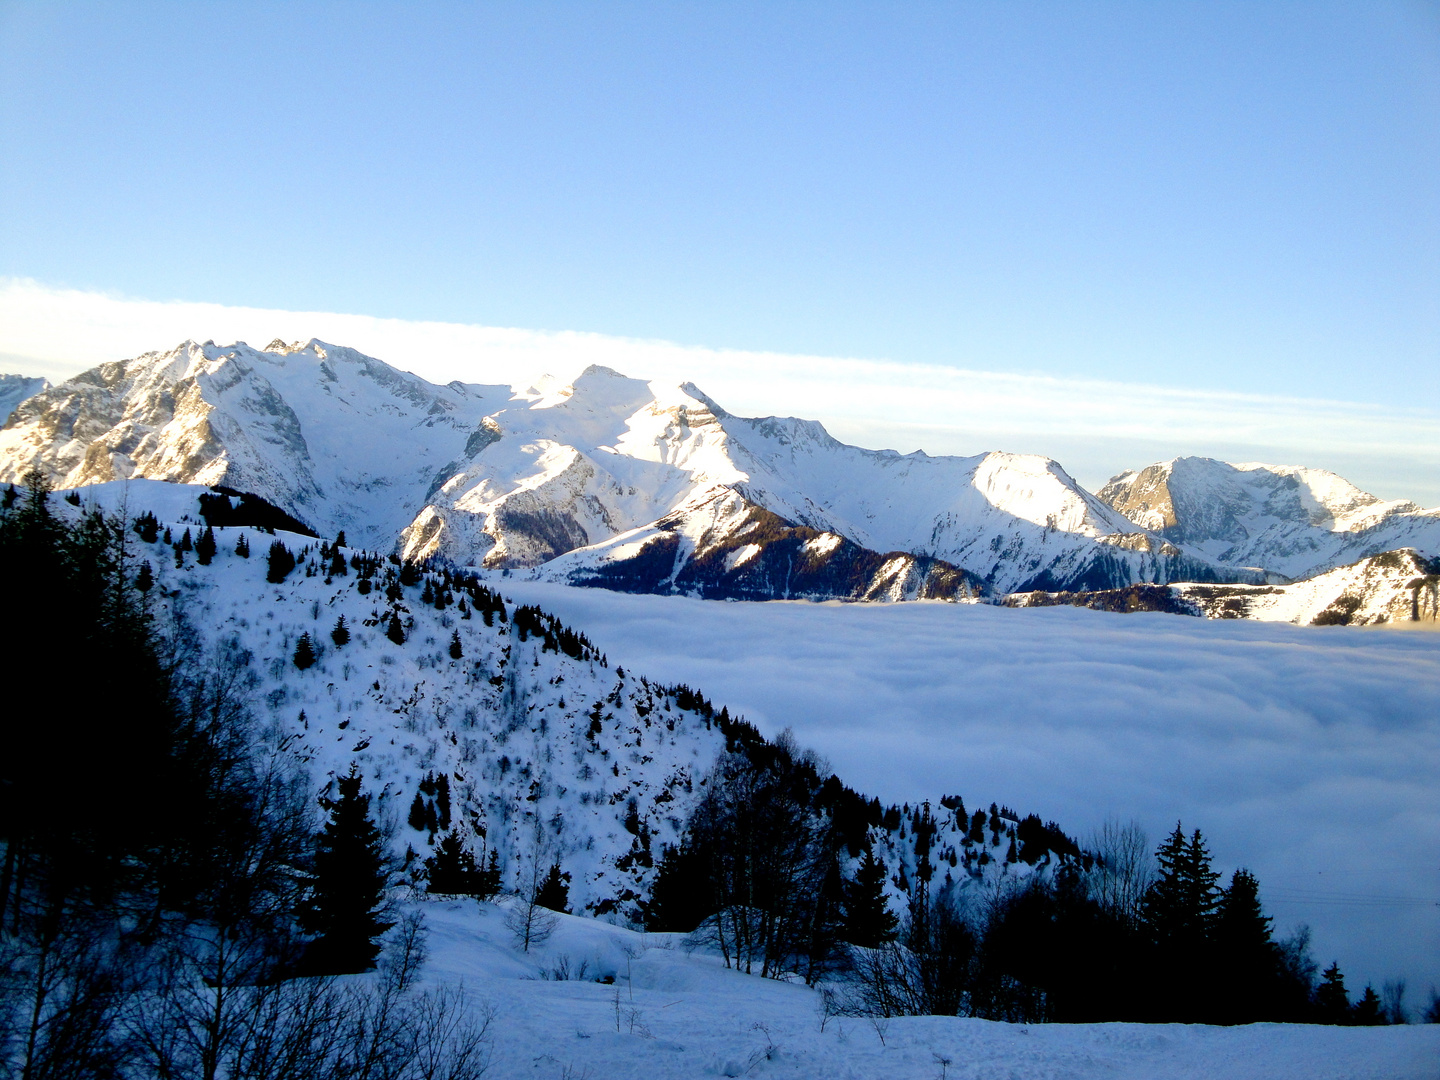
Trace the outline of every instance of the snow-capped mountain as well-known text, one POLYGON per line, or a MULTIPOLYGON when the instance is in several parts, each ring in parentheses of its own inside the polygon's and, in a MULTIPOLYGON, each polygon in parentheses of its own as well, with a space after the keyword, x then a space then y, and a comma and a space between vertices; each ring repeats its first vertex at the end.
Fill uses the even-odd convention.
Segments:
POLYGON ((1143 581, 1264 581, 1259 571, 1211 563, 1141 527, 1083 489, 1049 458, 999 453, 960 458, 866 450, 837 442, 813 420, 733 417, 695 387, 644 383, 595 366, 567 387, 548 381, 522 390, 456 383, 438 387, 357 352, 313 340, 305 345, 274 342, 266 349, 193 343, 96 368, 26 400, 0 433, 0 479, 15 480, 36 465, 61 487, 132 477, 215 484, 257 493, 326 535, 343 528, 357 541, 417 558, 440 554, 458 564, 534 570, 542 576, 644 591, 693 591, 712 596, 961 597, 1020 588, 1103 588, 1143 581))
POLYGON ((51 385, 47 379, 8 374, 0 374, 0 423, 4 422, 21 402, 44 390, 49 389, 51 385))
POLYGON ((1370 555, 1410 546, 1432 554, 1440 552, 1440 509, 1425 510, 1408 501, 1385 501, 1324 470, 1254 463, 1231 464, 1207 458, 1183 457, 1116 476, 1099 492, 1100 499, 1138 525, 1225 566, 1261 567, 1291 579, 1306 578, 1370 555))

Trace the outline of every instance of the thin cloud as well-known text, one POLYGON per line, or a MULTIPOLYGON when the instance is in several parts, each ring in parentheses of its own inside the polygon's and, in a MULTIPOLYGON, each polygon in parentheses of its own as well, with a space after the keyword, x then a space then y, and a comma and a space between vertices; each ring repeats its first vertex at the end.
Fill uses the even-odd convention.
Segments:
POLYGON ((186 338, 264 345, 273 339, 321 339, 354 347, 432 380, 528 384, 544 373, 571 378, 589 364, 601 364, 637 377, 695 383, 727 408, 743 415, 790 414, 820 419, 839 437, 863 445, 961 455, 1001 449, 1052 455, 1092 488, 1116 472, 1173 456, 1193 454, 1330 468, 1381 495, 1440 504, 1440 410, 1418 408, 1406 410, 1324 399, 1288 398, 974 370, 882 360, 767 353, 700 347, 571 331, 546 331, 184 302, 161 302, 51 287, 30 280, 0 279, 0 365, 61 380, 98 363, 171 346, 186 338))

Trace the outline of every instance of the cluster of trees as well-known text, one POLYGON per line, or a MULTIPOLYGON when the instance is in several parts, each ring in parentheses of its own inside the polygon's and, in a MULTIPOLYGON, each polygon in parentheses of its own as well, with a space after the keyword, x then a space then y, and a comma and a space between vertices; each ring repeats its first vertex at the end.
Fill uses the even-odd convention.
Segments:
POLYGON ((453 994, 421 990, 414 981, 424 950, 419 924, 398 926, 386 903, 391 869, 358 773, 337 779, 320 830, 308 782, 280 754, 269 752, 248 709, 250 658, 238 649, 207 662, 184 632, 161 633, 132 550, 134 530, 97 512, 57 515, 42 477, 32 474, 23 493, 11 488, 0 497, 0 573, 10 591, 9 617, 0 626, 0 649, 26 680, 34 707, 4 710, 0 783, 0 1074, 29 1078, 190 1077, 472 1077, 483 1071, 486 1019, 453 994), (358 983, 333 976, 378 966, 381 974, 358 983))
MULTIPOLYGON (((1387 1022, 1404 1014, 1398 1000, 1385 1004, 1372 988, 1351 1004, 1335 965, 1318 979, 1305 931, 1277 942, 1254 875, 1241 868, 1222 886, 1201 833, 1177 828, 1153 853, 1139 827, 1108 826, 1085 853, 1055 826, 1029 817, 1014 827, 1007 862, 1037 865, 1036 871, 936 876, 949 855, 931 847, 938 831, 928 804, 909 813, 867 802, 826 775, 821 764, 785 739, 769 744, 746 726, 729 720, 730 748, 705 780, 681 842, 661 852, 658 877, 639 914, 650 929, 691 932, 717 946, 728 964, 766 976, 837 979, 845 989, 835 1007, 867 1015, 956 1014, 1019 1022, 1177 1021, 1228 1024, 1262 1021, 1333 1023, 1387 1022), (908 835, 913 857, 891 877, 871 843, 872 829, 908 835), (888 906, 889 884, 895 884, 906 905, 900 916, 888 906)), ((971 830, 1003 840, 1006 819, 993 808, 970 819, 971 830)), ((963 803, 952 797, 945 806, 963 816, 963 803)))

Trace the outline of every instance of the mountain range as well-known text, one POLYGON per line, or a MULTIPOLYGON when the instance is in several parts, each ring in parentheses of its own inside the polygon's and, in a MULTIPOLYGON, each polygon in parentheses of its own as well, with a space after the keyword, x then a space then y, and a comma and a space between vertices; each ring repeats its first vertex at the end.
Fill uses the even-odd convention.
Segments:
POLYGON ((1422 561, 1440 553, 1440 511, 1378 498, 1323 470, 1181 458, 1122 474, 1091 494, 1049 457, 996 452, 956 458, 843 445, 810 419, 736 417, 692 384, 649 383, 593 366, 570 384, 547 379, 529 387, 429 382, 353 350, 313 340, 265 347, 192 343, 98 366, 56 386, 7 380, 0 388, 19 398, 0 432, 0 481, 14 482, 35 467, 61 488, 134 478, 219 486, 258 495, 325 536, 344 530, 354 542, 399 554, 577 584, 737 599, 975 599, 1034 591, 1082 593, 1175 582, 1277 588, 1386 552, 1410 547, 1422 561))

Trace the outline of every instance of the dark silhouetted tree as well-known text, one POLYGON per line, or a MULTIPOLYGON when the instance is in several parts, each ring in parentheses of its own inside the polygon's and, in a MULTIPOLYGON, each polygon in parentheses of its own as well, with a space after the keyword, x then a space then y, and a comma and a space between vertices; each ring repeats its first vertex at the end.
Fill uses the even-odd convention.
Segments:
POLYGON ((272 543, 267 556, 267 582, 281 584, 294 569, 296 564, 295 557, 281 541, 277 540, 272 543))
POLYGON ((845 886, 845 916, 842 934, 847 942, 871 949, 895 938, 898 928, 898 919, 888 906, 885 888, 887 872, 884 862, 874 856, 873 851, 867 847, 856 871, 855 879, 845 886))
POLYGON ((307 631, 298 639, 293 656, 294 665, 301 670, 306 670, 315 664, 317 659, 313 644, 307 631))
POLYGON ((335 625, 330 634, 332 641, 337 648, 341 648, 348 644, 351 639, 351 635, 343 615, 339 616, 335 625))
POLYGON ((217 545, 212 527, 208 525, 195 544, 195 551, 197 562, 201 565, 210 565, 217 551, 217 545))
POLYGON ((354 766, 349 774, 337 780, 340 798, 332 805, 330 817, 318 842, 314 863, 314 883, 302 916, 303 926, 315 936, 306 953, 306 969, 314 973, 342 973, 368 971, 380 949, 378 939, 394 923, 386 918, 386 890, 391 878, 380 832, 370 815, 370 796, 361 792, 362 777, 354 766))

